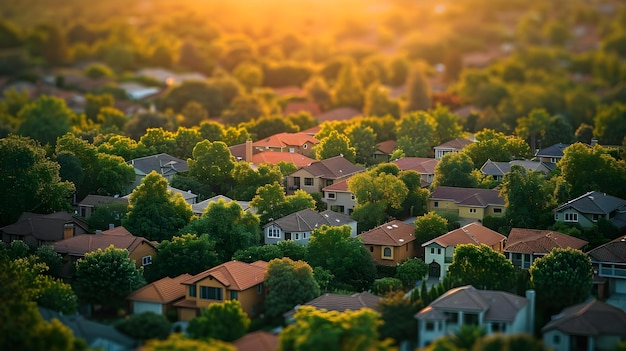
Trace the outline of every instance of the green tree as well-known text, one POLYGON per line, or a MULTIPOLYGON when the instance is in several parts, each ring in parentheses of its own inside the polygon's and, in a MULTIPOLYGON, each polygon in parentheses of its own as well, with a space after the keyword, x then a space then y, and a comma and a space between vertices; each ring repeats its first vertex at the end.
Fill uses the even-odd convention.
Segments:
POLYGON ((243 310, 238 300, 227 300, 221 303, 212 303, 206 308, 201 309, 200 316, 193 318, 189 323, 187 330, 190 337, 195 339, 206 340, 215 339, 225 341, 233 341, 245 335, 250 325, 250 319, 243 310))
POLYGON ((313 271, 310 265, 303 261, 294 261, 289 258, 277 259, 270 260, 267 270, 264 284, 268 291, 265 302, 265 308, 266 312, 269 316, 276 317, 280 316, 291 309, 295 306, 312 300, 320 295, 320 289, 313 275, 313 271))
MULTIPOLYGON (((525 139, 529 139, 531 150, 536 150, 540 148, 536 140, 544 135, 547 128, 550 122, 550 116, 545 109, 533 109, 528 115, 518 119, 516 131, 516 134, 525 139)), ((550 145, 543 145, 544 148, 550 145)))
POLYGON ((162 128, 165 130, 170 131, 174 129, 173 122, 173 118, 170 116, 162 113, 154 112, 142 112, 144 113, 139 113, 131 117, 124 126, 124 130, 126 135, 135 140, 139 140, 146 132, 149 128, 162 128))
POLYGON ((58 137, 60 137, 70 130, 70 123, 74 116, 74 112, 68 108, 64 100, 59 98, 43 95, 22 108, 18 114, 18 118, 21 122, 17 131, 19 135, 30 137, 44 144, 54 145, 58 137))
POLYGON ((100 63, 92 63, 85 67, 83 71, 86 76, 90 78, 96 79, 106 77, 111 78, 115 76, 114 72, 107 65, 100 63))
POLYGON ((361 218, 363 221, 364 229, 369 229, 381 224, 386 221, 390 213, 399 209, 409 193, 409 190, 403 181, 392 174, 381 173, 377 175, 371 172, 357 174, 351 177, 348 181, 348 188, 350 192, 354 194, 357 199, 358 203, 353 213, 353 218, 361 218))
POLYGON ((331 92, 324 78, 320 76, 314 76, 308 80, 304 86, 304 89, 309 99, 319 104, 322 109, 328 109, 332 104, 332 97, 331 92))
POLYGON ((122 219, 127 215, 128 209, 128 204, 124 201, 114 201, 106 204, 96 205, 92 214, 87 220, 90 229, 95 230, 104 230, 108 229, 109 225, 112 224, 117 227, 122 225, 122 219))
POLYGON ((448 220, 435 212, 432 211, 422 216, 417 217, 414 222, 415 226, 415 235, 418 243, 424 243, 437 237, 448 232, 448 220))
POLYGON ((146 129, 145 133, 140 137, 138 145, 141 145, 154 153, 173 153, 176 144, 175 137, 175 133, 165 130, 160 127, 155 128, 150 128, 146 129))
POLYGON ((54 249, 53 245, 43 245, 38 247, 35 251, 35 255, 38 261, 45 264, 48 268, 47 273, 48 274, 53 277, 58 277, 63 264, 62 257, 54 249))
POLYGON ((532 228, 542 227, 549 223, 552 217, 550 210, 554 205, 546 184, 545 177, 541 172, 535 171, 530 171, 519 165, 515 165, 511 167, 511 171, 505 175, 501 184, 500 192, 505 201, 507 222, 511 227, 532 228))
POLYGON ((200 123, 199 128, 198 128, 202 138, 213 142, 222 140, 224 136, 224 126, 220 123, 213 121, 204 121, 200 123))
POLYGON ((60 28, 54 25, 46 25, 46 37, 43 48, 43 55, 48 64, 52 66, 59 66, 67 63, 69 56, 69 52, 65 33, 62 32, 60 28))
POLYGON ((485 129, 475 134, 476 142, 467 145, 462 151, 470 156, 473 162, 475 168, 479 168, 489 159, 495 162, 507 162, 516 158, 525 159, 525 156, 530 155, 530 147, 524 141, 519 138, 514 137, 508 138, 502 133, 489 129, 485 129))
POLYGON ((348 60, 341 68, 334 88, 333 97, 334 105, 338 107, 352 107, 360 110, 363 105, 363 88, 358 76, 354 62, 348 60))
MULTIPOLYGON (((282 250, 277 245, 269 244, 271 245, 252 246, 245 249, 240 249, 236 251, 233 255, 232 260, 240 261, 244 262, 251 263, 261 260, 269 262, 274 259, 278 259, 284 257, 282 250)), ((287 241, 282 241, 279 243, 285 242, 289 242, 287 241)), ((297 244, 303 247, 305 247, 301 245, 297 244)))
POLYGON ((146 351, 163 351, 167 350, 176 351, 236 351, 236 349, 233 345, 218 340, 212 339, 208 341, 203 341, 185 338, 181 333, 173 333, 165 340, 153 339, 147 342, 142 348, 146 351))
POLYGON ((276 219, 281 218, 289 214, 308 208, 315 208, 316 203, 312 196, 299 188, 293 195, 286 196, 283 186, 277 182, 274 183, 265 185, 258 188, 256 194, 252 200, 250 205, 255 208, 259 214, 261 223, 266 223, 276 219))
POLYGON ((91 121, 96 122, 100 113, 100 110, 106 107, 113 108, 114 102, 114 97, 110 94, 91 94, 89 93, 85 95, 85 103, 86 101, 85 110, 85 114, 91 121))
POLYGON ((423 112, 415 112, 403 115, 396 125, 396 131, 398 148, 404 151, 407 157, 427 157, 434 145, 435 122, 430 114, 423 112))
POLYGON ((130 194, 128 212, 122 223, 130 232, 136 235, 145 237, 149 240, 156 240, 158 241, 170 238, 175 233, 189 222, 193 214, 190 206, 180 194, 175 194, 167 189, 167 180, 153 170, 152 172, 143 179, 141 184, 130 194))
POLYGON ((39 143, 29 138, 12 135, 6 138, 0 139, 0 182, 0 188, 6 190, 0 200, 0 225, 4 226, 15 222, 23 211, 29 212, 48 213, 59 210, 69 209, 69 198, 75 189, 73 184, 66 181, 62 183, 59 173, 60 166, 46 157, 46 153, 39 143))
POLYGON ((203 140, 201 134, 195 129, 187 128, 183 127, 179 127, 174 135, 174 148, 171 153, 174 156, 183 159, 187 159, 191 157, 193 153, 193 150, 197 143, 203 140))
POLYGON ((410 289, 415 287, 416 283, 424 278, 428 272, 428 266, 422 259, 416 258, 410 258, 403 262, 397 266, 396 273, 395 277, 399 279, 403 284, 404 288, 410 289))
POLYGON ((245 128, 252 134, 256 136, 255 140, 260 140, 279 133, 293 133, 299 131, 298 127, 290 121, 290 120, 278 115, 274 115, 270 116, 265 116, 257 119, 245 124, 245 128))
POLYGON ((168 91, 165 97, 165 107, 171 108, 176 112, 180 112, 189 102, 194 101, 202 105, 202 106, 207 112, 209 116, 220 116, 225 105, 222 92, 217 85, 208 83, 203 81, 186 81, 179 85, 174 87, 168 91))
POLYGON ((438 145, 445 142, 461 137, 462 133, 462 128, 459 123, 458 116, 450 112, 448 108, 438 105, 435 109, 430 112, 435 122, 435 130, 434 145, 438 145))
POLYGON ((36 301, 39 306, 47 308, 69 315, 76 313, 78 303, 78 299, 71 286, 60 279, 40 274, 35 280, 35 284, 38 290, 36 297, 36 301))
POLYGON ((608 106, 600 106, 597 113, 594 118, 594 128, 593 132, 595 137, 602 143, 608 145, 620 145, 624 136, 626 135, 626 105, 615 103, 608 106))
POLYGON ((589 257, 581 251, 569 248, 555 248, 547 255, 534 261, 529 270, 531 277, 531 282, 536 292, 538 305, 546 308, 548 316, 559 311, 565 307, 573 305, 584 301, 590 296, 593 283, 592 278, 593 274, 591 262, 589 257))
POLYGON ((461 285, 472 285, 478 289, 491 290, 508 290, 512 288, 514 284, 514 267, 511 261, 507 259, 504 255, 483 244, 479 246, 471 244, 463 244, 457 246, 454 251, 452 262, 448 270, 451 278, 459 281, 461 285))
POLYGON ((185 273, 194 275, 215 266, 219 264, 217 253, 215 251, 215 242, 210 240, 208 234, 199 235, 193 234, 185 234, 178 236, 173 236, 171 240, 162 240, 157 247, 157 255, 154 257, 151 265, 146 267, 145 276, 148 281, 154 281, 162 278, 168 276, 173 278, 185 273))
POLYGON ((249 163, 245 162, 237 162, 232 172, 232 177, 235 185, 228 195, 239 200, 249 201, 254 197, 258 188, 265 185, 281 182, 284 176, 282 174, 278 166, 270 164, 261 164, 255 169, 251 167, 249 163))
POLYGON ((389 338, 394 339, 396 345, 400 345, 404 341, 412 341, 417 340, 417 321, 414 316, 423 308, 423 304, 421 300, 410 297, 405 297, 405 293, 401 291, 397 291, 386 296, 380 301, 378 306, 383 323, 379 325, 378 330, 382 339, 389 338))
POLYGON ((351 288, 360 291, 364 290, 370 287, 374 280, 376 272, 375 265, 370 253, 359 240, 350 236, 351 228, 346 225, 339 227, 332 227, 324 225, 314 230, 309 241, 307 251, 307 262, 313 267, 321 267, 330 271, 335 277, 335 285, 339 282, 346 284, 351 288))
POLYGON ((390 97, 389 89, 384 87, 379 84, 371 84, 367 89, 365 93, 363 112, 365 116, 383 116, 390 115, 396 118, 400 118, 400 105, 398 101, 390 97))
POLYGON ((235 160, 230 151, 225 143, 220 141, 212 142, 204 140, 196 144, 193 150, 193 157, 188 160, 189 176, 195 178, 202 183, 210 187, 212 191, 221 194, 225 193, 226 188, 231 180, 231 173, 235 166, 235 160))
POLYGON ((255 88, 260 87, 263 81, 263 73, 262 69, 258 66, 253 64, 246 63, 242 63, 236 67, 233 71, 233 76, 250 92, 255 88))
POLYGON ((107 106, 99 108, 96 120, 101 126, 102 130, 113 130, 120 131, 124 130, 125 125, 127 121, 126 115, 121 111, 113 107, 105 107, 107 106))
POLYGON ((406 91, 407 99, 406 104, 404 107, 404 113, 410 113, 416 111, 427 111, 430 107, 430 88, 422 67, 414 65, 411 69, 406 79, 406 91))
POLYGON ((322 139, 320 141, 315 147, 316 159, 322 160, 342 155, 346 159, 351 162, 355 162, 356 154, 356 149, 350 145, 350 139, 346 135, 338 133, 337 131, 332 131, 329 136, 322 139))
POLYGON ((121 307, 125 305, 125 297, 133 291, 145 285, 142 269, 136 267, 135 262, 129 258, 129 254, 127 250, 114 248, 111 244, 106 250, 99 249, 85 254, 84 258, 79 259, 76 263, 76 270, 74 287, 79 297, 93 304, 99 304, 106 308, 110 308, 121 307))
POLYGON ((372 128, 359 123, 355 123, 346 129, 346 135, 349 140, 349 145, 353 146, 355 151, 355 162, 361 164, 369 164, 376 149, 376 136, 372 128))
POLYGON ((379 279, 376 279, 372 285, 372 290, 374 294, 381 296, 385 296, 396 291, 402 291, 403 287, 403 283, 400 279, 392 277, 384 277, 379 279))
POLYGON ((135 339, 145 341, 152 339, 156 339, 163 340, 167 339, 170 334, 171 328, 171 324, 164 315, 158 314, 151 311, 131 315, 125 319, 118 321, 114 325, 117 330, 135 339))
POLYGON ((225 111, 222 116, 224 124, 233 126, 266 116, 269 112, 266 104, 260 96, 254 95, 241 95, 234 98, 231 104, 231 108, 225 111))
POLYGON ((474 165, 471 158, 465 153, 459 152, 457 153, 448 153, 443 156, 437 164, 435 168, 435 176, 433 180, 432 187, 433 189, 441 186, 472 188, 478 186, 478 180, 473 176, 474 165))
POLYGON ((198 126, 209 117, 207 110, 199 103, 194 100, 187 102, 181 111, 181 116, 179 116, 179 125, 186 127, 191 127, 198 126))

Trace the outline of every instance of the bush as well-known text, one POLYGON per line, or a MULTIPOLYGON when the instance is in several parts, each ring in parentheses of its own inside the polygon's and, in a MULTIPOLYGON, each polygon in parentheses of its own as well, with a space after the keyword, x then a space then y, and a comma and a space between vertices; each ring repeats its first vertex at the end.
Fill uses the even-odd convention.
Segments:
POLYGON ((377 276, 378 278, 391 277, 395 277, 397 272, 397 266, 380 265, 376 265, 377 276))
POLYGON ((383 296, 391 292, 401 290, 403 289, 403 284, 401 280, 396 278, 387 277, 375 280, 372 286, 372 290, 374 294, 378 295, 383 296))
POLYGON ((141 340, 147 340, 157 338, 163 340, 169 336, 171 328, 171 324, 165 316, 151 312, 143 312, 145 313, 135 314, 130 316, 125 319, 120 321, 115 324, 115 328, 121 332, 133 338, 141 340))
POLYGON ((93 63, 86 67, 84 72, 87 77, 93 78, 95 79, 105 77, 113 77, 114 75, 113 71, 106 65, 104 64, 97 63, 93 63))
POLYGON ((397 267, 396 272, 396 278, 403 282, 404 287, 409 289, 415 287, 416 283, 424 278, 428 272, 428 266, 422 259, 414 258, 405 261, 397 267))

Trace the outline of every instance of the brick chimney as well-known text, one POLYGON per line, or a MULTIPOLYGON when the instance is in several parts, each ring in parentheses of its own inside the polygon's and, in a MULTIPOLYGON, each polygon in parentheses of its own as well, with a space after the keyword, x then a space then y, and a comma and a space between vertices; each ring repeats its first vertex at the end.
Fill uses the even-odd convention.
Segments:
POLYGON ((252 162, 253 156, 253 143, 251 139, 247 139, 245 143, 245 161, 248 162, 252 162))
POLYGON ((72 223, 68 223, 64 224, 63 238, 66 239, 70 238, 74 236, 75 236, 75 231, 74 224, 72 223))

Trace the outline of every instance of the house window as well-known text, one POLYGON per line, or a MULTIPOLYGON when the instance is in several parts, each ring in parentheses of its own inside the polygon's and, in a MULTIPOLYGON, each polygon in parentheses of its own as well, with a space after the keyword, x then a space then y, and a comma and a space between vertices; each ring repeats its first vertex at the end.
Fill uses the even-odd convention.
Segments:
POLYGON ((295 233, 295 240, 299 240, 300 238, 300 237, 299 233, 295 233))
POLYGON ((557 345, 561 343, 561 339, 560 335, 553 335, 553 344, 557 344, 557 345))
POLYGON ((431 254, 434 254, 434 248, 431 248, 430 251, 431 254))
POLYGON ((309 178, 305 177, 304 180, 304 185, 307 186, 313 186, 313 178, 309 178))
POLYGON ((440 255, 441 255, 441 250, 439 247, 437 250, 437 254, 440 255))
POLYGON ((438 209, 439 205, 438 201, 435 201, 433 205, 436 209, 437 207, 438 209))
POLYGON ((521 258, 521 253, 514 253, 514 259, 516 260, 520 260, 521 258))
POLYGON ((355 200, 355 195, 351 194, 351 200, 355 200))
POLYGON ((269 238, 280 238, 280 231, 278 228, 274 227, 270 227, 269 229, 268 227, 267 236, 269 238))
POLYGON ((289 153, 294 153, 295 151, 295 149, 293 148, 289 148, 289 153))
POLYGON ((431 321, 427 321, 425 325, 426 332, 427 331, 434 331, 435 329, 435 323, 431 321))
POLYGON ((479 318, 478 314, 468 313, 464 313, 463 316, 463 324, 472 325, 478 325, 479 323, 479 318))
POLYGON ((257 294, 262 294, 263 292, 263 284, 259 284, 258 286, 257 284, 257 294))
POLYGON ((142 257, 142 265, 144 266, 152 264, 152 257, 150 255, 142 257))
POLYGON ((578 213, 565 213, 565 222, 578 222, 578 213))
POLYGON ((238 298, 238 292, 236 291, 230 291, 230 299, 233 300, 237 300, 238 298))
POLYGON ((329 186, 333 184, 333 180, 331 179, 327 179, 325 182, 325 186, 329 186))
POLYGON ((491 324, 491 328, 493 333, 497 333, 500 332, 502 333, 506 331, 506 324, 501 322, 496 322, 491 324))
POLYGON ((494 208, 493 211, 495 213, 502 213, 502 208, 494 208))
POLYGON ((555 221, 559 219, 559 214, 557 213, 554 214, 554 219, 555 221))
POLYGON ((602 218, 603 217, 599 214, 593 214, 592 217, 592 221, 594 222, 596 222, 600 219, 598 218, 602 218))
POLYGON ((336 199, 336 193, 332 192, 328 192, 330 193, 327 193, 327 198, 332 199, 336 199))
POLYGON ((458 322, 458 312, 444 312, 445 317, 446 315, 446 320, 447 320, 449 324, 457 324, 458 322))
POLYGON ((195 297, 197 296, 196 291, 196 286, 194 285, 190 285, 189 288, 189 296, 191 297, 195 297))
POLYGON ((374 252, 374 247, 372 246, 370 246, 370 252, 374 253, 372 252, 374 252))
POLYGON ((221 301, 223 299, 222 296, 222 289, 213 287, 201 286, 200 289, 200 298, 202 299, 217 300, 221 301))
POLYGON ((558 162, 558 158, 552 157, 551 159, 550 157, 550 162, 552 163, 556 163, 558 162))
POLYGON ((393 258, 392 253, 392 249, 389 247, 384 247, 382 257, 385 258, 393 258))
POLYGON ((476 209, 474 208, 470 208, 469 211, 469 213, 476 213, 476 209))
POLYGON ((303 149, 307 149, 308 148, 308 144, 303 144, 302 147, 303 149))
POLYGON ((306 239, 307 237, 307 233, 302 233, 302 239, 306 239))

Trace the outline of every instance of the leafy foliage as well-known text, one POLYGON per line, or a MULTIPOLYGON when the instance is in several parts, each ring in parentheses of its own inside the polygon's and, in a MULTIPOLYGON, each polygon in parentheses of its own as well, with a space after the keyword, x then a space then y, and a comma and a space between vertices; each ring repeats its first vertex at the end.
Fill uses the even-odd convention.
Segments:
POLYGON ((320 296, 320 289, 313 275, 313 271, 310 265, 303 261, 294 261, 289 258, 283 258, 270 261, 267 269, 265 282, 264 283, 268 291, 265 302, 266 313, 270 316, 279 316, 283 313, 288 311, 298 304, 302 304, 320 296))
POLYGON ((212 303, 206 308, 201 309, 200 316, 193 318, 189 323, 187 331, 191 338, 202 340, 206 340, 215 339, 225 341, 233 341, 244 335, 247 331, 250 325, 250 319, 243 310, 238 300, 227 300, 221 303, 212 303))
POLYGON ((115 323, 115 328, 121 332, 135 339, 142 340, 158 339, 163 340, 167 339, 170 333, 171 328, 171 324, 165 316, 150 311, 138 314, 134 314, 126 318, 115 323))
POLYGON ((468 244, 457 245, 454 251, 452 263, 449 268, 448 271, 452 278, 459 281, 461 285, 472 285, 478 289, 491 290, 510 290, 514 285, 514 267, 511 261, 507 259, 504 255, 483 244, 479 246, 468 244))
POLYGON ((391 277, 383 277, 385 278, 376 279, 372 286, 372 290, 376 295, 384 296, 393 292, 398 291, 402 291, 403 287, 403 283, 400 279, 391 277))
POLYGON ((170 240, 162 240, 157 247, 157 254, 153 259, 152 264, 145 269, 145 276, 148 281, 154 281, 166 276, 175 277, 185 273, 194 275, 219 264, 217 253, 215 251, 215 242, 210 240, 208 234, 199 235, 193 234, 186 234, 179 236, 175 236, 170 240))
POLYGON ((416 258, 410 258, 399 264, 397 268, 395 277, 399 279, 402 283, 404 287, 409 289, 415 287, 416 283, 421 280, 425 277, 428 271, 428 266, 422 259, 416 258))

